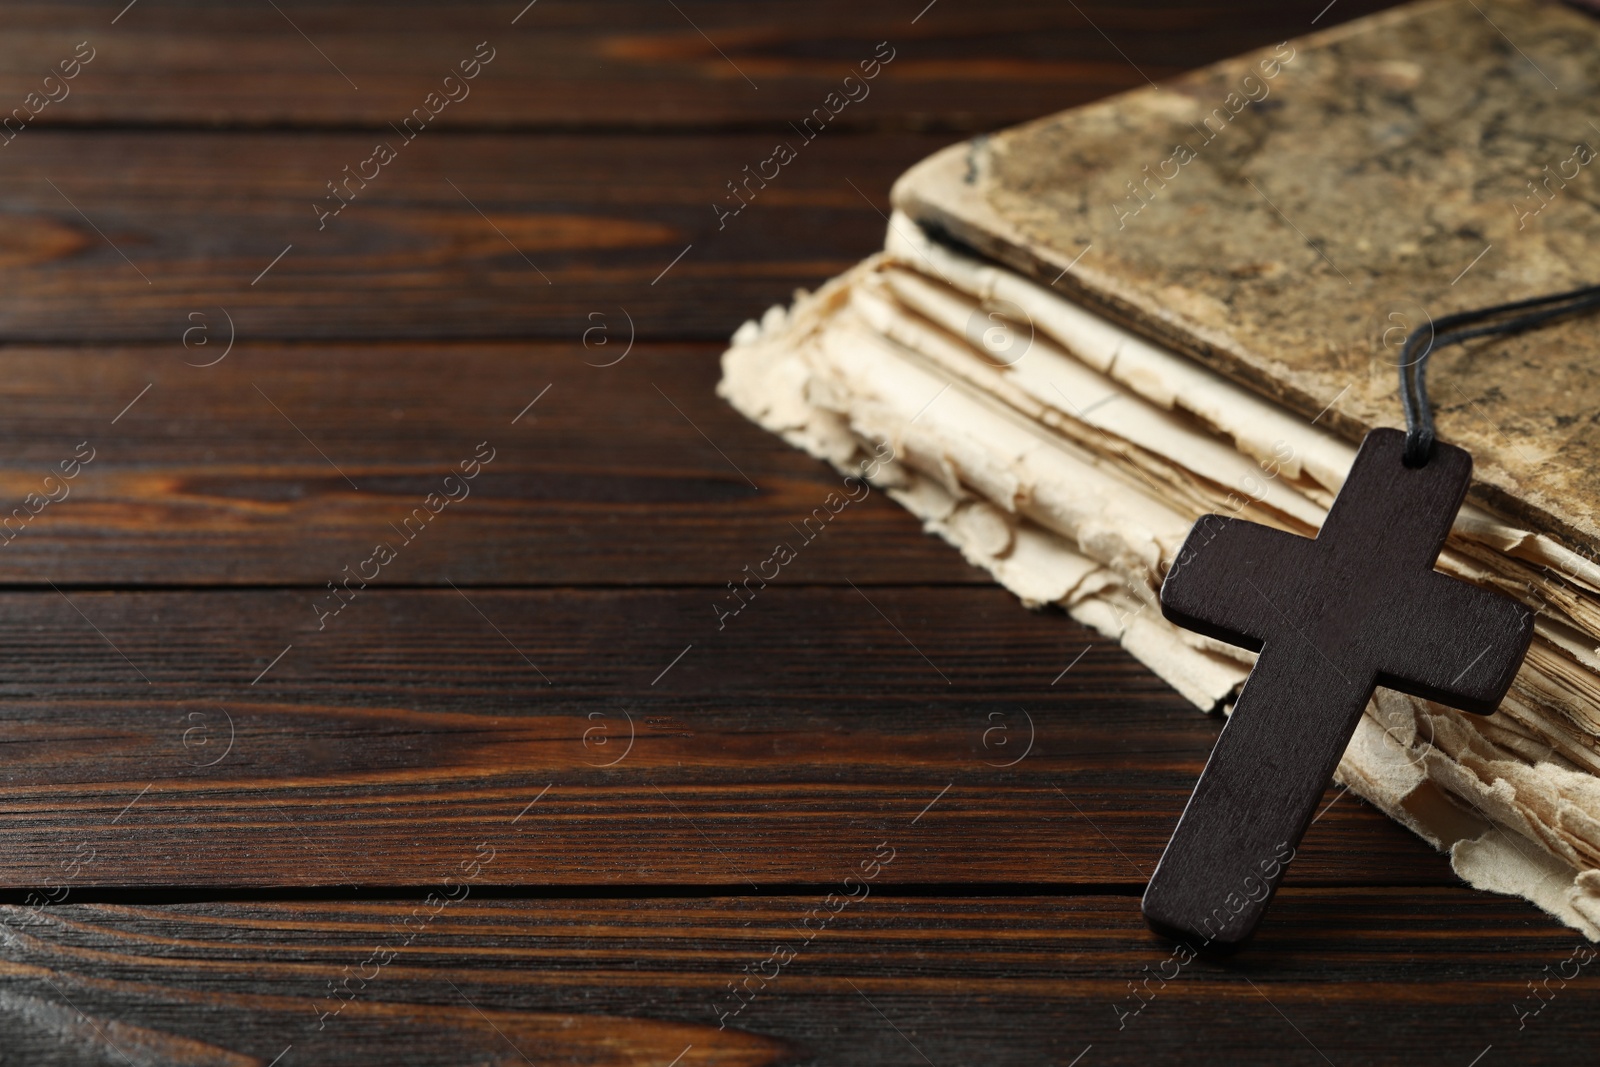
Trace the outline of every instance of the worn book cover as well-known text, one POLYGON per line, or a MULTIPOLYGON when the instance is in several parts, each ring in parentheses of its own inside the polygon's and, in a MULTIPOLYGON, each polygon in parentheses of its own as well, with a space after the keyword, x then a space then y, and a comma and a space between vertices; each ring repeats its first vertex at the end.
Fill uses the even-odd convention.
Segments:
MULTIPOLYGON (((895 205, 927 229, 996 259, 1353 441, 1371 427, 1404 425, 1397 390, 1399 346, 1406 333, 1448 313, 1600 282, 1600 132, 1592 99, 1600 77, 1600 23, 1584 12, 1539 0, 1440 0, 1415 4, 1220 63, 1192 74, 951 147, 911 169, 895 187, 895 205)), ((1526 335, 1442 349, 1432 357, 1429 381, 1441 437, 1475 455, 1473 498, 1590 556, 1600 547, 1600 335, 1594 318, 1579 318, 1526 335)))

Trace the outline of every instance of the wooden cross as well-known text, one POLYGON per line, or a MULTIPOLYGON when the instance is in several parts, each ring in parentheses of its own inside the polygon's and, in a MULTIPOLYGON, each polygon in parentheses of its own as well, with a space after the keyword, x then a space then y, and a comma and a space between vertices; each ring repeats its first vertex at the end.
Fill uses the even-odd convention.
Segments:
POLYGON ((1482 714, 1491 713, 1503 698, 1532 639, 1533 612, 1515 601, 1432 570, 1470 482, 1471 456, 1441 442, 1426 465, 1412 470, 1402 464, 1403 432, 1381 428, 1368 434, 1319 534, 1312 540, 1237 519, 1208 514, 1196 522, 1165 579, 1160 595, 1164 616, 1180 626, 1261 652, 1143 897, 1143 913, 1157 931, 1198 948, 1230 949, 1248 937, 1261 917, 1377 685, 1482 714))

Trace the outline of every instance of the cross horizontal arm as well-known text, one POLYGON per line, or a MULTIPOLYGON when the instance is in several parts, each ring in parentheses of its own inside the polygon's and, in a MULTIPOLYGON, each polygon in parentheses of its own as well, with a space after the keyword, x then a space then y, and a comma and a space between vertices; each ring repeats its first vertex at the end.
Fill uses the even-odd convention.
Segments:
POLYGON ((1283 618, 1274 604, 1282 599, 1286 590, 1303 582, 1315 541, 1235 518, 1212 514, 1200 517, 1186 538, 1164 580, 1160 596, 1164 616, 1177 625, 1258 652, 1269 635, 1283 631, 1283 618))
POLYGON ((1504 697, 1530 643, 1533 632, 1534 611, 1500 594, 1471 585, 1431 570, 1418 576, 1415 593, 1398 601, 1407 609, 1387 622, 1383 639, 1378 645, 1378 684, 1478 714, 1491 714, 1504 697))

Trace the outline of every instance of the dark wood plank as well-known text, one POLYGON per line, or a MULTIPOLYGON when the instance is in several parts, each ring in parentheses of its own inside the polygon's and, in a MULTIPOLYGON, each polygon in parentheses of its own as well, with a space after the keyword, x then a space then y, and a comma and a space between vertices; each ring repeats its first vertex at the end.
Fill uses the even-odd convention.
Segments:
POLYGON ((503 136, 424 131, 361 189, 352 178, 342 214, 325 220, 316 212, 337 207, 326 184, 373 156, 378 134, 81 132, 42 130, 8 149, 4 291, 0 291, 0 340, 145 340, 178 347, 196 312, 219 324, 230 315, 239 338, 423 338, 534 336, 578 340, 601 313, 620 323, 629 314, 640 338, 724 339, 744 320, 842 271, 882 245, 888 188, 900 171, 950 140, 948 136, 821 137, 807 146, 733 219, 716 214, 740 203, 726 185, 774 153, 775 135, 656 137, 503 136))
MULTIPOLYGON (((829 0, 805 5, 695 0, 677 7, 647 0, 542 0, 512 24, 527 0, 439 5, 417 0, 226 5, 180 0, 139 3, 110 25, 123 4, 80 1, 7 5, 7 33, 0 40, 0 101, 17 105, 85 38, 96 54, 59 103, 47 104, 33 122, 38 127, 80 124, 363 125, 381 130, 408 113, 483 40, 496 52, 460 106, 450 105, 437 119, 439 127, 695 127, 762 124, 778 129, 810 112, 886 40, 895 53, 859 104, 847 105, 832 125, 865 128, 991 129, 1097 98, 1305 31, 1315 14, 1260 0, 1219 9, 1195 2, 1065 5, 1033 0, 999 6, 941 3, 919 16, 920 2, 829 0)), ((1384 5, 1373 0, 1344 0, 1317 24, 1327 25, 1384 5)))
POLYGON ((872 849, 840 846, 822 871, 829 883, 803 895, 690 900, 483 900, 468 883, 433 884, 433 893, 468 894, 454 904, 427 903, 424 888, 399 899, 352 902, 278 902, 0 909, 7 937, 0 958, 7 1051, 31 1063, 71 1048, 83 1062, 221 1064, 385 1063, 802 1064, 1094 1063, 1468 1064, 1493 1046, 1481 1063, 1570 1062, 1596 1039, 1600 983, 1573 935, 1521 902, 1453 889, 1286 890, 1253 951, 1228 961, 1177 962, 1170 947, 1146 933, 1133 896, 910 899, 855 881, 848 891, 868 896, 844 906, 809 943, 801 923, 834 905, 825 899, 872 849), (750 1003, 730 1018, 730 986, 774 969, 786 965, 744 985, 750 1003), (1549 979, 1542 1011, 1534 999, 1528 984, 1549 979))
MULTIPOLYGON (((0 595, 0 644, 10 652, 0 683, 8 785, 0 801, 0 883, 23 887, 59 877, 81 848, 97 857, 72 875, 80 885, 380 885, 424 882, 464 844, 492 837, 504 847, 489 879, 498 884, 634 884, 765 885, 813 881, 825 857, 892 836, 903 845, 892 881, 1143 885, 1219 729, 1122 652, 1061 615, 1028 613, 999 588, 835 588, 773 584, 719 633, 710 590, 366 590, 317 630, 316 590, 0 595)), ((1455 882, 1443 858, 1360 802, 1334 795, 1288 878, 1291 884, 1455 882)))
MULTIPOLYGON (((369 555, 486 440, 494 455, 468 491, 382 573, 378 584, 698 584, 720 587, 796 536, 797 525, 844 486, 833 470, 756 428, 713 395, 721 346, 627 345, 626 324, 618 315, 609 328, 616 333, 552 344, 281 345, 240 341, 225 360, 204 369, 183 362, 208 362, 224 353, 226 324, 215 316, 182 345, 140 348, 14 348, 6 352, 7 385, 0 397, 0 583, 122 585, 160 583, 307 584, 320 587, 369 555), (95 450, 64 496, 22 527, 28 494, 64 491, 42 481, 86 441, 95 450)), ((790 572, 802 581, 989 582, 879 492, 850 505, 807 548, 790 572)))

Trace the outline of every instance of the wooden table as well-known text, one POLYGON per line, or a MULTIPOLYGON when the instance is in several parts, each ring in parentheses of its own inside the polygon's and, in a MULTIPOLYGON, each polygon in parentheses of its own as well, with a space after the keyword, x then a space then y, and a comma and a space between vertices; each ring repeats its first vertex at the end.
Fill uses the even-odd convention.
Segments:
MULTIPOLYGON (((889 183, 906 166, 953 139, 1083 102, 1308 29, 1316 7, 937 2, 752 5, 694 0, 209 4, 93 2, 8 4, 0 47, 0 112, 66 86, 2 147, 0 483, 10 514, 0 556, 2 932, 0 1062, 246 1064, 773 1064, 1523 1063, 1592 1056, 1600 967, 1553 981, 1579 939, 1524 902, 1466 890, 1442 857, 1356 798, 1333 791, 1256 943, 1231 961, 1179 963, 1140 921, 1137 898, 1218 730, 1116 647, 1057 612, 1029 613, 877 493, 848 512, 723 628, 712 604, 836 485, 836 474, 745 422, 714 396, 719 351, 740 321, 842 270, 880 244, 889 183), (719 228, 713 203, 882 42, 895 53, 882 75, 743 212, 719 228)), ((1377 7, 1345 0, 1319 26, 1377 7)))

